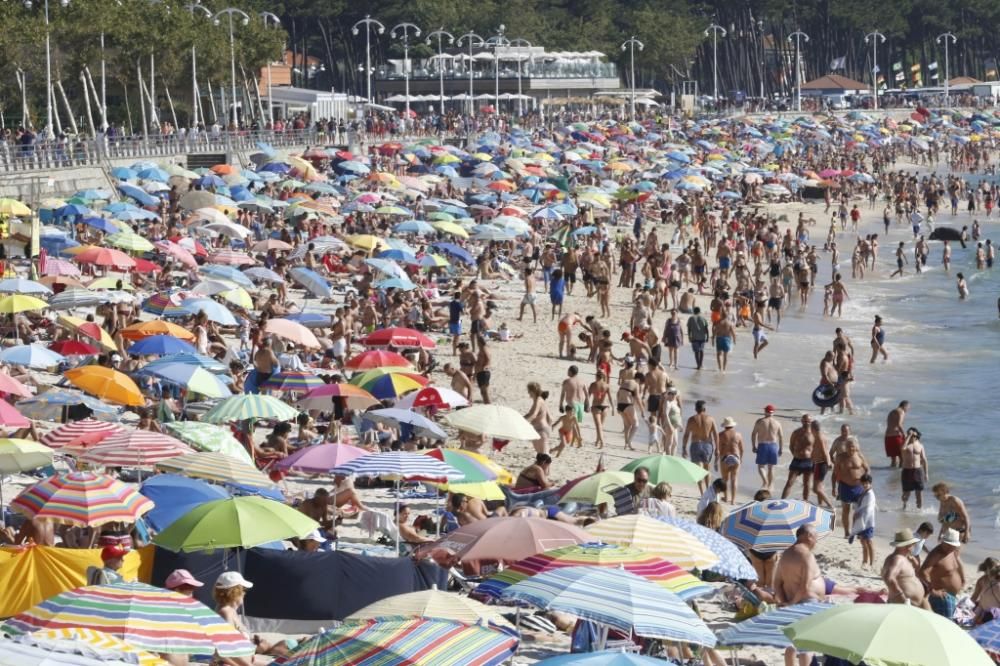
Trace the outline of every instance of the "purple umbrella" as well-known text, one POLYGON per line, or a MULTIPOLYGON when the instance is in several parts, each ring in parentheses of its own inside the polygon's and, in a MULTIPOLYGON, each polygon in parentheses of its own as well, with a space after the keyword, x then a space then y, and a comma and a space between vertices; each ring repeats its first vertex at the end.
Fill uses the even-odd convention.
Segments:
POLYGON ((316 446, 310 446, 298 451, 277 463, 278 468, 314 474, 329 473, 334 468, 345 464, 360 457, 371 453, 361 448, 345 444, 324 444, 316 446))

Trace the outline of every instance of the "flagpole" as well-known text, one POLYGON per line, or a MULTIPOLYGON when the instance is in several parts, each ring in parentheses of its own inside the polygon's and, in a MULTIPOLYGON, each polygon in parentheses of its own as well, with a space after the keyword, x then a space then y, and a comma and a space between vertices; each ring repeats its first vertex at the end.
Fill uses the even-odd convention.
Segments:
POLYGON ((876 30, 864 36, 864 41, 867 45, 871 40, 873 51, 872 76, 873 100, 873 110, 877 110, 878 106, 878 102, 877 98, 878 92, 876 77, 877 59, 877 45, 880 40, 883 44, 887 38, 881 33, 876 30))

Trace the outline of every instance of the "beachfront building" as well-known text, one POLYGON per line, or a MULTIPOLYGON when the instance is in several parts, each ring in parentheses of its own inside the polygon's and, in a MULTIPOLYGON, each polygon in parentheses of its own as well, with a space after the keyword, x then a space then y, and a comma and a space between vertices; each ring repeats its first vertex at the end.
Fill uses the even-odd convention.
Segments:
POLYGON ((802 97, 815 96, 850 95, 871 93, 871 86, 838 74, 828 74, 802 84, 801 91, 802 97))

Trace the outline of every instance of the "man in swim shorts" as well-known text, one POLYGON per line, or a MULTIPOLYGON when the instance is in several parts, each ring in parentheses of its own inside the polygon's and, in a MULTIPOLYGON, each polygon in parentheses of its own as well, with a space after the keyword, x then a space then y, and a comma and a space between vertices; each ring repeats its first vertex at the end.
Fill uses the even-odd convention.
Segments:
POLYGON ((781 425, 773 416, 776 408, 769 404, 764 409, 764 416, 755 422, 751 435, 752 450, 756 455, 755 459, 762 482, 765 488, 770 489, 773 485, 773 468, 777 464, 782 452, 783 444, 783 433, 781 425))
POLYGON ((801 417, 801 427, 792 432, 790 436, 789 445, 793 458, 789 466, 788 478, 782 493, 783 500, 789 496, 796 479, 801 477, 803 484, 803 499, 808 502, 814 467, 812 454, 815 443, 815 436, 811 427, 811 417, 804 413, 801 417))
MULTIPOLYGON (((686 426, 682 444, 682 455, 687 458, 688 444, 690 443, 691 450, 690 462, 701 465, 704 469, 709 470, 714 457, 717 466, 716 452, 718 441, 718 434, 716 425, 713 418, 707 413, 705 400, 698 400, 695 404, 695 414, 688 419, 686 426)), ((704 492, 708 485, 708 475, 698 482, 699 491, 704 492)))
POLYGON ((901 477, 903 510, 905 511, 911 493, 915 494, 916 505, 918 509, 922 509, 922 492, 928 476, 928 464, 925 449, 920 440, 921 434, 919 430, 911 427, 907 431, 906 441, 901 451, 901 477))
POLYGON ((736 335, 735 328, 729 320, 726 310, 723 308, 720 318, 713 326, 713 336, 715 340, 718 370, 725 372, 727 367, 728 354, 732 349, 736 339, 736 335))
POLYGON ((587 386, 579 376, 579 368, 575 365, 568 367, 567 378, 562 382, 562 386, 559 401, 561 411, 564 407, 572 408, 577 423, 582 423, 584 419, 586 401, 587 399, 587 386))
POLYGON ((845 538, 849 538, 851 524, 850 515, 851 507, 865 492, 861 479, 865 475, 870 473, 869 465, 860 451, 858 440, 853 435, 845 439, 842 452, 834 460, 834 467, 835 475, 838 480, 837 491, 837 497, 842 503, 842 524, 845 538))
POLYGON ((902 455, 902 450, 905 440, 905 432, 903 428, 906 413, 910 404, 905 400, 900 402, 898 407, 889 412, 887 419, 884 440, 886 456, 890 458, 890 466, 895 468, 902 455))

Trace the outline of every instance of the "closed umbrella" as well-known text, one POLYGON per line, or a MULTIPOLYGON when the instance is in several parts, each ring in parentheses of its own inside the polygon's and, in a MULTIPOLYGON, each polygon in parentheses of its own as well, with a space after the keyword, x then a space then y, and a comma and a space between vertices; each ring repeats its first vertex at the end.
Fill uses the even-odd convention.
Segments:
POLYGON ((270 396, 253 394, 238 394, 227 398, 203 415, 202 420, 206 422, 219 424, 250 419, 261 419, 290 420, 297 418, 299 411, 276 398, 270 396))
POLYGON ((318 523, 301 512, 280 502, 262 497, 234 497, 211 501, 196 507, 154 537, 154 543, 161 547, 177 552, 183 551, 187 552, 220 548, 250 548, 275 541, 305 536, 319 527, 318 523))
POLYGON ((452 552, 458 560, 466 562, 487 561, 499 561, 510 563, 552 549, 592 541, 592 536, 580 528, 570 524, 537 518, 494 517, 464 525, 451 532, 435 543, 420 547, 415 555, 422 556, 439 549, 452 552))
POLYGON ((504 439, 531 441, 539 438, 537 431, 520 413, 507 406, 490 404, 491 405, 475 405, 452 413, 445 417, 445 422, 458 429, 466 432, 504 439))
POLYGON ((53 522, 84 527, 94 527, 113 522, 133 523, 153 507, 152 503, 129 486, 109 476, 85 472, 68 472, 54 475, 27 488, 10 503, 11 508, 30 518, 49 520, 53 522))
POLYGON ((103 299, 102 295, 85 288, 70 288, 50 298, 48 305, 52 310, 67 310, 79 307, 88 307, 100 304, 103 299))
POLYGON ((665 558, 686 569, 704 569, 718 562, 718 557, 706 546, 695 537, 685 531, 644 515, 630 514, 599 521, 589 526, 586 530, 603 542, 636 548, 665 558))
POLYGON ((632 460, 621 468, 625 471, 631 472, 640 467, 645 467, 649 472, 650 484, 655 485, 662 482, 673 484, 695 484, 701 481, 709 472, 703 468, 680 457, 668 455, 653 455, 632 460))
POLYGON ((247 450, 232 434, 231 430, 227 427, 196 421, 176 421, 162 424, 168 432, 198 451, 224 454, 249 465, 253 465, 253 460, 247 450))
POLYGON ((99 398, 118 404, 129 406, 145 406, 145 400, 140 390, 133 380, 126 375, 113 369, 101 366, 91 365, 68 370, 64 373, 64 377, 77 387, 99 398))
POLYGON ((200 480, 173 474, 156 474, 144 481, 139 489, 140 493, 154 502, 154 508, 144 516, 144 520, 160 533, 171 524, 197 507, 207 502, 230 497, 230 493, 222 487, 200 480))
POLYGON ((159 470, 231 485, 241 485, 256 488, 267 488, 273 485, 268 477, 251 465, 223 453, 207 452, 199 452, 180 456, 157 463, 154 467, 159 470))
POLYGON ((777 552, 782 551, 794 544, 796 530, 803 525, 812 525, 820 537, 825 536, 832 531, 832 514, 804 501, 794 500, 770 500, 749 504, 734 511, 727 516, 720 528, 720 533, 740 547, 756 550, 760 552, 777 552))

